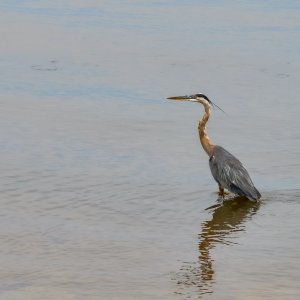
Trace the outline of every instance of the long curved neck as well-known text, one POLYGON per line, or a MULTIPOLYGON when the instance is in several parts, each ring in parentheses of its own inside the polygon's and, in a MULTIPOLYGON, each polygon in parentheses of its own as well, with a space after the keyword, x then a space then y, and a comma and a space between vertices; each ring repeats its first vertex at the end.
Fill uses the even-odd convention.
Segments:
POLYGON ((206 124, 210 116, 211 111, 210 109, 210 105, 207 103, 203 103, 205 110, 205 112, 202 118, 199 122, 198 128, 200 140, 203 148, 209 156, 212 156, 213 152, 213 150, 215 146, 212 142, 207 134, 206 129, 206 124))

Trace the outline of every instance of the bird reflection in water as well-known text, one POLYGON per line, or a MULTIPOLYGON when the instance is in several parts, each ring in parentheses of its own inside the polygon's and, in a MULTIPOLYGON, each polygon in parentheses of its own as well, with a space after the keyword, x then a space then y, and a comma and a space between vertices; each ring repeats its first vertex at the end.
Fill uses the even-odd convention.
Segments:
POLYGON ((214 261, 211 256, 211 250, 219 244, 228 245, 232 245, 236 243, 232 241, 234 232, 240 232, 245 231, 245 222, 251 218, 259 209, 261 202, 256 202, 248 201, 243 197, 235 197, 235 198, 210 207, 205 210, 212 211, 212 219, 206 221, 201 224, 201 232, 199 235, 199 250, 200 254, 198 263, 184 263, 177 277, 178 294, 189 294, 192 290, 199 295, 213 293, 213 287, 215 283, 214 274, 214 261))

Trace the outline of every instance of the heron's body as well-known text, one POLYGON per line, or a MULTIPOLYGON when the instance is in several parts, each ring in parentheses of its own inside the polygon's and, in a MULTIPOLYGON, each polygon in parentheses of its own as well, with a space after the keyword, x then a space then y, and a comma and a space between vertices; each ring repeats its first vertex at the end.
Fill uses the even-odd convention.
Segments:
POLYGON ((243 196, 243 195, 252 200, 258 200, 261 196, 257 189, 255 187, 247 171, 239 160, 234 156, 226 150, 220 146, 215 146, 212 154, 209 159, 209 165, 213 176, 216 181, 219 185, 222 194, 222 188, 225 188, 231 192, 243 196))
POLYGON ((213 176, 219 186, 219 195, 224 197, 224 188, 238 195, 245 196, 249 199, 255 201, 261 198, 259 191, 255 187, 247 171, 239 160, 225 149, 220 146, 214 145, 208 136, 206 130, 206 124, 210 116, 211 110, 210 110, 212 102, 203 94, 195 94, 197 95, 173 97, 167 99, 197 102, 203 104, 205 112, 202 118, 199 122, 198 130, 201 143, 203 148, 209 156, 209 165, 213 176))

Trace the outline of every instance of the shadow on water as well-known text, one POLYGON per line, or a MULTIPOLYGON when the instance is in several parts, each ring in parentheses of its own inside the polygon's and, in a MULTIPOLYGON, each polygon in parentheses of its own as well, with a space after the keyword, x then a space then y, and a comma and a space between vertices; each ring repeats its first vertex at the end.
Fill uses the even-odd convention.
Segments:
POLYGON ((175 293, 187 296, 191 293, 196 294, 201 298, 202 294, 213 294, 213 287, 216 282, 215 280, 214 261, 211 256, 211 250, 219 244, 231 246, 237 243, 234 240, 234 232, 245 232, 245 222, 251 218, 258 210, 262 202, 251 202, 242 197, 237 197, 212 206, 206 209, 212 214, 212 219, 205 221, 201 224, 201 231, 199 235, 199 241, 198 248, 200 253, 198 262, 193 263, 189 262, 184 263, 177 275, 177 283, 178 291, 175 293))

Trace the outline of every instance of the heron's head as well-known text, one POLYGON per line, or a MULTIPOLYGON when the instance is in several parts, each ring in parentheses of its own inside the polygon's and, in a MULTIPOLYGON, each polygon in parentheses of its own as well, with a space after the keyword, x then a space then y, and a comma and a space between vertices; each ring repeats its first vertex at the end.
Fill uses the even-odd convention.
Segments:
POLYGON ((202 103, 204 105, 211 105, 212 103, 208 98, 208 97, 203 94, 199 93, 200 94, 197 94, 182 96, 169 97, 166 99, 173 100, 184 101, 188 101, 202 103))
POLYGON ((210 100, 209 101, 208 97, 201 93, 196 94, 183 96, 168 97, 167 99, 172 100, 184 101, 188 101, 200 103, 204 105, 206 108, 207 106, 209 107, 211 106, 216 107, 222 111, 224 113, 225 113, 222 109, 210 100))

